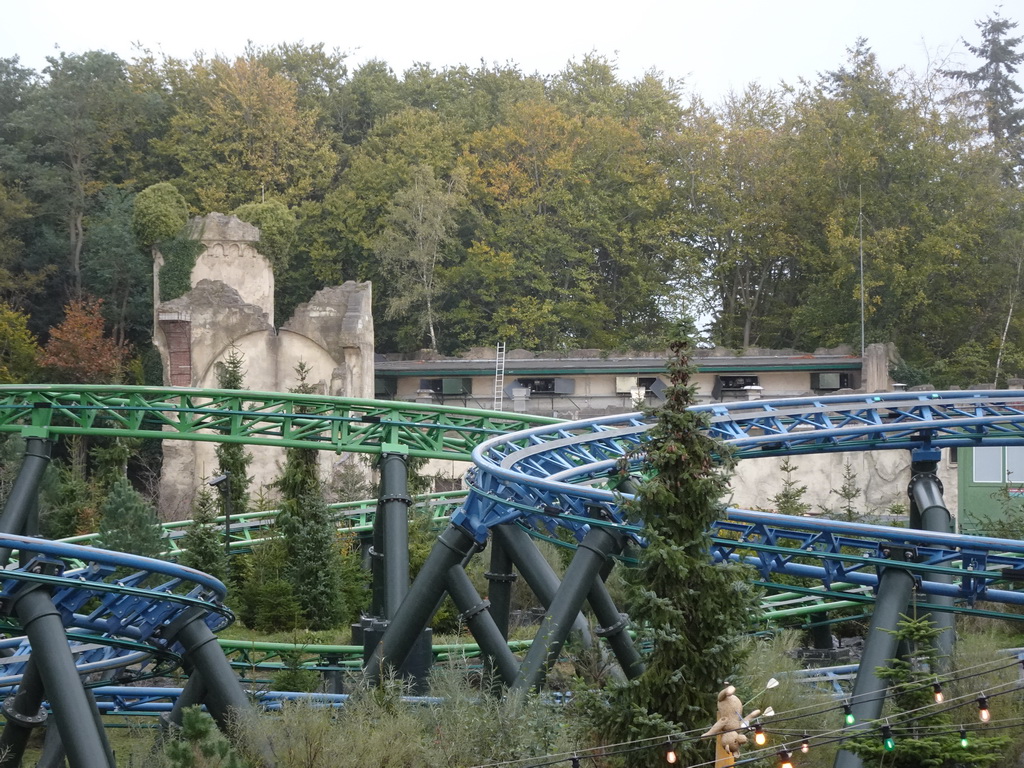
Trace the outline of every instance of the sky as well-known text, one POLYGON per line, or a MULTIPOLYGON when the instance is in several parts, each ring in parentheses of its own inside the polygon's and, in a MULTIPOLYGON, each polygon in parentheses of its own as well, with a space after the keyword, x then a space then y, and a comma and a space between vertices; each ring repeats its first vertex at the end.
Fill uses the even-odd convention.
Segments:
MULTIPOLYGON (((183 59, 199 51, 232 57, 242 52, 248 40, 264 48, 283 42, 321 43, 346 53, 350 67, 375 58, 387 62, 398 75, 416 62, 442 66, 515 63, 526 73, 554 74, 593 51, 616 62, 621 79, 633 80, 654 69, 713 102, 753 81, 770 87, 838 68, 858 37, 866 37, 884 70, 905 68, 919 74, 937 66, 961 66, 974 64, 961 40, 979 41, 975 22, 994 13, 1001 5, 979 0, 639 0, 612 3, 605 0, 519 0, 504 3, 475 0, 385 0, 344 3, 214 0, 161 3, 115 0, 5 0, 0 17, 0 57, 19 56, 22 65, 41 71, 49 54, 103 49, 131 59, 141 47, 183 59)), ((1001 9, 1003 16, 1022 23, 1015 33, 1024 35, 1024 9, 1012 2, 1001 9)))

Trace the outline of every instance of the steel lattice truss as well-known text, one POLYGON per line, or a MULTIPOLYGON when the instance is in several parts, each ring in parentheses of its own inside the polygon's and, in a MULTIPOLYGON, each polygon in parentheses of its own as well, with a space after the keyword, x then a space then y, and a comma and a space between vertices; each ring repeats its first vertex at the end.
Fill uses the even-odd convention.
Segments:
MULTIPOLYGON (((1015 578, 1024 575, 1024 545, 1012 541, 939 534, 733 510, 715 529, 714 556, 755 564, 766 582, 779 573, 816 579, 831 597, 849 597, 844 591, 829 591, 835 582, 876 587, 880 568, 895 561, 917 573, 923 593, 964 599, 971 604, 978 599, 1024 604, 1024 592, 1017 590, 1015 578)), ((642 530, 627 519, 621 502, 632 497, 611 490, 607 478, 621 468, 634 469, 640 465, 645 434, 651 425, 641 413, 535 428, 484 442, 474 453, 475 468, 468 477, 471 490, 464 505, 451 519, 483 542, 492 526, 514 522, 548 534, 566 527, 580 540, 591 526, 610 525, 626 531, 643 546, 642 530)), ((738 457, 887 449, 913 449, 949 446, 1024 444, 1024 392, 958 392, 839 396, 703 406, 694 409, 707 415, 707 433, 732 445, 738 457)))
MULTIPOLYGON (((182 649, 161 636, 164 628, 185 611, 197 606, 204 611, 204 621, 216 631, 231 623, 234 615, 221 604, 227 590, 216 578, 184 566, 139 556, 28 537, 0 534, 0 547, 18 551, 21 564, 17 570, 0 570, 0 598, 6 608, 18 597, 18 591, 45 584, 65 626, 80 670, 96 671, 138 664, 138 676, 149 676, 179 665, 182 649), (64 571, 66 561, 83 562, 82 567, 64 571)), ((30 650, 22 637, 6 643, 13 654, 0 660, 0 688, 17 684, 30 650)), ((21 630, 8 608, 0 622, 5 631, 16 632, 21 630)))
POLYGON ((23 432, 27 429, 44 430, 49 434, 84 434, 312 448, 338 451, 372 453, 399 449, 417 457, 469 460, 472 449, 486 438, 557 420, 542 417, 430 405, 293 394, 141 387, 39 385, 0 387, 0 432, 23 432))

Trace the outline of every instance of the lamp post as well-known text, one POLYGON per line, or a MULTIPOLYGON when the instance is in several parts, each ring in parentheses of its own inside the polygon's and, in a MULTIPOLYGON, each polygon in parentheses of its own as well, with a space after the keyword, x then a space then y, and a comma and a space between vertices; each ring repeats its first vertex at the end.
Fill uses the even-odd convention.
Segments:
POLYGON ((208 481, 208 485, 217 488, 221 495, 223 500, 224 522, 224 544, 226 561, 225 565, 227 574, 230 575, 231 566, 230 563, 230 546, 231 544, 230 531, 232 508, 232 499, 230 479, 231 475, 230 471, 227 471, 222 474, 208 481))

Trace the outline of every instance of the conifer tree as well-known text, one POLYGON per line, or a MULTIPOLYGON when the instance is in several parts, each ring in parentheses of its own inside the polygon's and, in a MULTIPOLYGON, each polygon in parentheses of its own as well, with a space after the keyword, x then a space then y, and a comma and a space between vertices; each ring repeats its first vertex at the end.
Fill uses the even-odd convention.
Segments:
POLYGON ((802 515, 811 509, 811 505, 801 500, 808 489, 806 485, 799 485, 797 481, 793 479, 793 474, 797 468, 792 462, 791 457, 786 456, 779 469, 783 474, 783 487, 781 491, 769 499, 778 513, 790 515, 802 515))
MULTIPOLYGON (((690 410, 695 403, 695 386, 691 383, 690 342, 683 337, 671 344, 673 355, 667 366, 671 383, 646 444, 646 464, 652 478, 641 486, 633 511, 642 519, 648 544, 637 570, 628 576, 632 620, 641 634, 653 643, 644 674, 612 692, 609 706, 599 718, 602 730, 612 742, 625 742, 706 728, 714 721, 715 694, 734 673, 743 656, 741 638, 756 610, 755 598, 738 567, 712 564, 709 528, 722 511, 721 500, 727 488, 727 470, 733 465, 725 445, 706 435, 707 416, 690 410)), ((681 764, 700 761, 700 742, 677 745, 681 764)), ((626 756, 628 765, 651 765, 651 757, 645 751, 626 756)))
POLYGON ((100 509, 101 516, 98 540, 103 548, 150 557, 162 557, 166 552, 166 544, 154 509, 131 485, 127 478, 123 477, 113 483, 109 494, 100 509))
MULTIPOLYGON (((284 538, 288 578, 310 629, 328 629, 341 621, 342 601, 340 589, 341 557, 336 528, 324 498, 323 486, 319 474, 318 453, 315 449, 289 448, 286 452, 285 470, 276 485, 282 492, 281 510, 278 520, 284 538)), ((309 367, 301 360, 296 369, 299 382, 292 392, 311 394, 314 388, 308 383, 309 367)))
POLYGON ((192 521, 181 541, 182 552, 178 559, 181 564, 202 571, 222 580, 227 576, 227 560, 221 540, 214 522, 216 517, 216 503, 210 491, 204 487, 197 493, 192 510, 192 521))
MULTIPOLYGON (((891 659, 888 666, 875 669, 878 676, 888 682, 891 704, 885 720, 891 730, 893 740, 890 751, 877 731, 847 742, 842 746, 873 764, 902 768, 933 766, 937 768, 964 768, 1005 764, 1005 748, 1009 740, 1006 736, 989 734, 975 728, 967 732, 967 747, 962 745, 959 730, 963 714, 934 704, 932 684, 937 680, 931 671, 937 659, 934 640, 941 632, 928 617, 912 618, 904 615, 893 634, 899 641, 907 643, 913 650, 911 659, 891 659)), ((976 710, 968 722, 977 722, 976 710)), ((965 706, 972 709, 974 704, 972 699, 965 706)))
MULTIPOLYGON (((249 501, 248 490, 252 480, 248 473, 252 457, 241 444, 219 443, 216 448, 216 454, 218 461, 218 474, 230 473, 229 490, 233 515, 247 512, 249 501)), ((224 361, 217 368, 217 383, 219 388, 233 390, 245 390, 244 377, 244 357, 237 348, 232 347, 224 361)), ((226 514, 226 500, 222 494, 221 501, 221 514, 226 514)))

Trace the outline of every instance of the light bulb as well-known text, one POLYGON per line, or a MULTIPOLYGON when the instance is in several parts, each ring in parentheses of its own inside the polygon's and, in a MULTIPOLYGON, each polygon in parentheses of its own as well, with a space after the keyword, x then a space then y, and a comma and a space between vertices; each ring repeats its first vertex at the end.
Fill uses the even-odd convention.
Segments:
POLYGON ((791 761, 791 753, 785 750, 779 751, 779 768, 793 768, 793 764, 791 761))
POLYGON ((766 745, 767 738, 762 726, 759 721, 755 726, 754 738, 754 742, 758 747, 766 745))
POLYGON ((960 746, 965 749, 968 747, 969 741, 968 743, 967 733, 965 729, 960 729, 960 746))
POLYGON ((843 705, 844 712, 844 716, 845 724, 848 726, 855 724, 856 720, 851 707, 849 703, 843 705))
POLYGON ((941 684, 937 682, 933 684, 933 694, 935 703, 942 703, 944 700, 944 695, 941 684))
POLYGON ((810 746, 809 741, 809 737, 805 731, 803 738, 800 748, 801 752, 805 754, 809 752, 810 746))
POLYGON ((669 764, 675 764, 677 761, 677 755, 670 741, 667 747, 666 758, 666 762, 669 764))
POLYGON ((883 747, 887 751, 895 751, 895 741, 890 726, 886 724, 882 726, 883 747))
POLYGON ((985 695, 981 695, 978 699, 979 718, 981 722, 986 723, 990 721, 991 715, 988 705, 987 698, 985 695))

